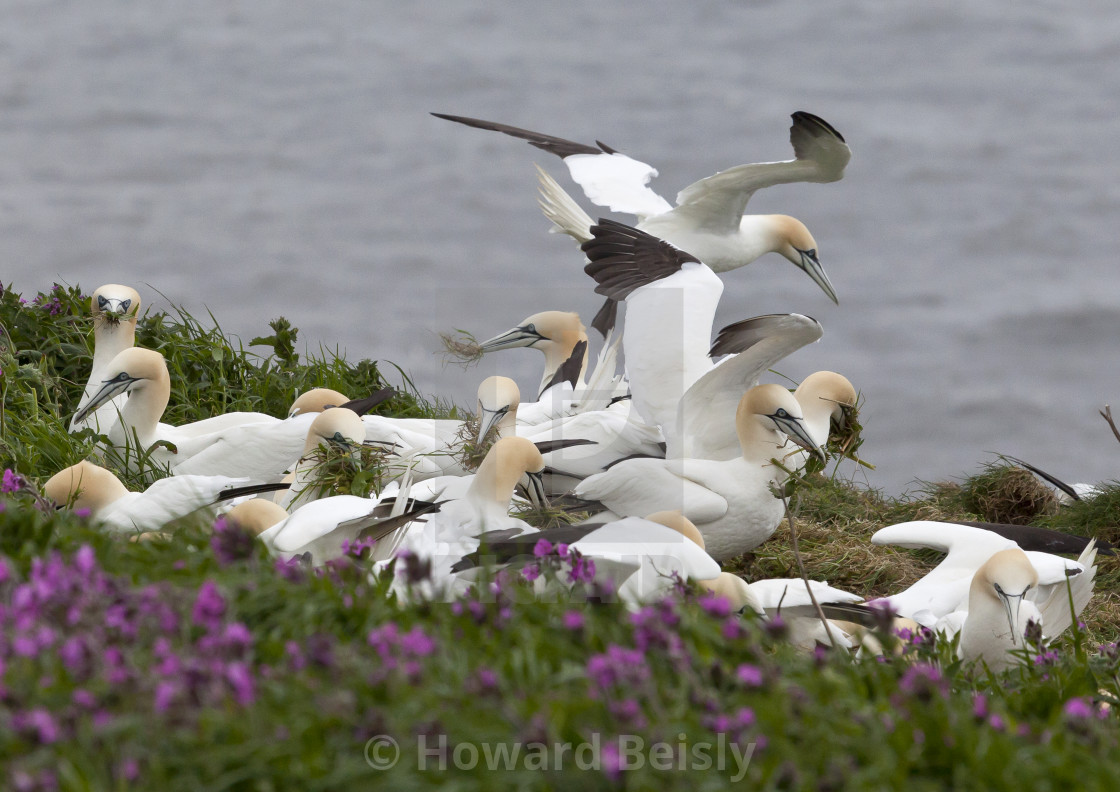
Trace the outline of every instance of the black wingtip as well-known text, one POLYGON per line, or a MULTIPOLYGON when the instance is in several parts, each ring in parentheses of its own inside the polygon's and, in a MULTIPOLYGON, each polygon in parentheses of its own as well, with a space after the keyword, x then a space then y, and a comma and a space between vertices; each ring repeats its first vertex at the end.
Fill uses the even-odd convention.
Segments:
POLYGON ((545 383, 538 395, 538 400, 548 389, 565 382, 569 383, 574 390, 584 367, 588 342, 580 339, 574 346, 571 354, 558 368, 549 381, 545 383))
POLYGON ((1019 459, 1009 456, 1000 454, 1000 457, 1009 461, 1027 470, 1045 480, 1069 496, 1071 499, 1080 501, 1081 497, 1072 486, 1028 463, 1019 459))
POLYGON ((591 323, 592 328, 599 332, 605 339, 613 328, 616 326, 618 309, 618 301, 608 297, 593 319, 591 323))
POLYGON ((396 389, 390 387, 378 391, 365 398, 352 400, 339 407, 352 410, 360 416, 365 414, 370 410, 397 395, 396 389))
POLYGON ((799 123, 811 125, 817 125, 824 128, 842 142, 846 142, 841 133, 840 133, 826 121, 818 116, 804 111, 797 111, 790 115, 795 124, 799 123))
POLYGON ((232 487, 221 491, 215 500, 216 503, 240 497, 290 489, 290 483, 270 483, 268 484, 257 484, 238 487, 232 487))

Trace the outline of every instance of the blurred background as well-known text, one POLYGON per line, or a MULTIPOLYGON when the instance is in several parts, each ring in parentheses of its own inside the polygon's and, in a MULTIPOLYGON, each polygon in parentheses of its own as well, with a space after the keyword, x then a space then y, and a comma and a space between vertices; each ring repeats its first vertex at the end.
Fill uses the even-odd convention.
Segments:
POLYGON ((854 153, 843 182, 774 187, 754 196, 750 212, 794 214, 810 227, 841 302, 835 307, 806 276, 774 254, 726 276, 721 323, 770 312, 801 312, 821 320, 826 336, 779 366, 792 379, 826 367, 847 375, 865 397, 863 456, 878 468, 847 473, 896 495, 927 481, 965 475, 1009 452, 1070 481, 1113 480, 1120 474, 1120 448, 1096 410, 1120 397, 1120 288, 1117 271, 1120 16, 1107 0, 1007 4, 983 0, 946 9, 866 0, 681 3, 581 0, 550 4, 337 0, 327 4, 73 0, 0 0, 0 279, 31 295, 58 280, 90 290, 107 281, 134 285, 152 307, 180 304, 196 315, 212 311, 224 328, 248 341, 281 314, 300 328, 300 344, 397 363, 423 391, 468 406, 481 376, 508 372, 528 391, 539 380, 540 355, 528 349, 493 355, 471 370, 444 365, 437 333, 458 327, 488 338, 540 309, 578 310, 588 324, 599 303, 573 241, 549 234, 535 203, 535 161, 583 201, 560 160, 512 139, 434 119, 429 111, 479 116, 589 143, 598 139, 661 170, 652 186, 668 198, 695 179, 743 162, 788 159, 789 113, 802 109, 824 117, 845 136, 854 153))

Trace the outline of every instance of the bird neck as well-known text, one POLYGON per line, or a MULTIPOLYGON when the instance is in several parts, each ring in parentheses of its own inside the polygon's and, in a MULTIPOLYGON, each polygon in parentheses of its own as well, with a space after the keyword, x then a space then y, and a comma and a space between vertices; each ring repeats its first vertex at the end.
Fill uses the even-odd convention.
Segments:
POLYGON ((94 348, 92 369, 97 370, 104 368, 119 353, 134 346, 136 325, 135 317, 114 323, 110 322, 102 315, 98 315, 94 323, 94 348))

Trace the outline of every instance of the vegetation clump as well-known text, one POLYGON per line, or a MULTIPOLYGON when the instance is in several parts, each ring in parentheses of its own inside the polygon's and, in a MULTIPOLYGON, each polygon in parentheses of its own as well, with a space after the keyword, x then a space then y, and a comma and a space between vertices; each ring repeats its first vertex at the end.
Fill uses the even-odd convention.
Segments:
MULTIPOLYGON (((525 567, 492 575, 446 603, 401 603, 393 592, 394 574, 423 586, 427 572, 414 558, 374 573, 362 544, 323 568, 270 557, 265 547, 219 519, 195 514, 167 527, 157 541, 128 542, 97 529, 86 516, 56 509, 36 491, 50 475, 90 454, 97 440, 90 432, 71 437, 66 430, 91 362, 88 305, 77 288, 57 287, 30 300, 0 289, 0 725, 0 789, 348 789, 369 787, 558 788, 722 789, 733 783, 789 789, 1032 789, 1042 779, 1054 787, 1110 789, 1120 772, 1120 648, 1120 569, 1113 558, 1101 557, 1095 595, 1078 626, 1054 645, 1028 644, 1019 666, 998 674, 958 661, 953 644, 924 633, 876 634, 881 643, 899 650, 873 661, 823 647, 804 653, 787 643, 783 626, 732 612, 728 602, 678 581, 664 600, 629 609, 589 577, 591 562, 563 546, 538 546, 525 567)), ((895 499, 842 479, 835 468, 803 476, 791 502, 807 575, 874 598, 915 582, 939 561, 937 553, 871 546, 874 531, 902 520, 989 520, 995 513, 974 496, 1000 488, 977 480, 1016 478, 1015 492, 1028 490, 1016 473, 986 471, 962 483, 927 484, 914 495, 895 499)), ((163 351, 173 375, 170 422, 198 420, 227 410, 259 410, 283 417, 296 393, 322 385, 356 397, 385 386, 378 363, 295 352, 296 329, 276 319, 262 356, 175 308, 142 316, 136 342, 163 351)), ((1111 484, 1095 498, 1054 509, 1041 496, 1013 496, 1015 519, 1116 539, 1120 485, 1111 484)), ((361 457, 322 455, 328 491, 363 495, 377 488, 384 461, 376 449, 362 449, 361 457)), ((784 525, 762 546, 724 566, 748 579, 795 576, 798 566, 784 525)), ((415 393, 406 378, 402 393, 377 409, 384 414, 433 417, 446 411, 415 393)), ((134 490, 145 482, 115 465, 116 473, 134 490)), ((532 519, 570 520, 558 509, 532 519)))

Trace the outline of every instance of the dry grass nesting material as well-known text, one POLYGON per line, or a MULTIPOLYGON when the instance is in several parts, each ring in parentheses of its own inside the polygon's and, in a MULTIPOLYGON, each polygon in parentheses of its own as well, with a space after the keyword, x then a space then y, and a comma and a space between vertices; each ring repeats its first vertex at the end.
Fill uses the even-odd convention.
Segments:
POLYGON ((456 329, 454 334, 445 332, 440 334, 440 338, 443 348, 445 365, 451 363, 461 366, 464 370, 477 363, 483 356, 483 352, 475 337, 467 331, 456 329))
POLYGON ((967 509, 980 515, 985 521, 1023 525, 1028 524, 1038 516, 1052 514, 1057 510, 1058 502, 1052 490, 1043 484, 1030 471, 1014 466, 999 465, 990 467, 983 472, 966 480, 962 488, 963 502, 967 509))

